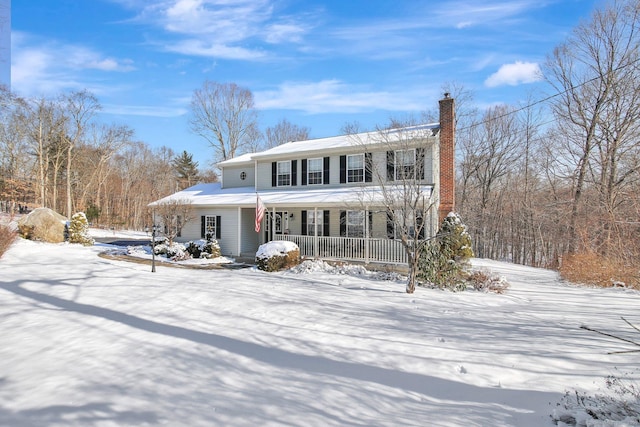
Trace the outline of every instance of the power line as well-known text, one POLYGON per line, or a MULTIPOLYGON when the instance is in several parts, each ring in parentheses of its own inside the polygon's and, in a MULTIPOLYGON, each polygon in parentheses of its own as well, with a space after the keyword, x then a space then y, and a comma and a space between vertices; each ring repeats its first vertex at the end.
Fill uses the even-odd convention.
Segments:
MULTIPOLYGON (((459 132, 471 129, 472 128, 515 114, 551 100, 557 97, 565 94, 595 81, 599 79, 604 79, 604 76, 597 76, 576 85, 572 85, 571 87, 560 92, 558 92, 545 98, 538 100, 519 108, 507 112, 498 116, 492 117, 491 118, 474 123, 468 126, 457 130, 459 132)), ((640 63, 640 57, 630 62, 622 65, 621 65, 607 72, 607 74, 612 74, 624 68, 640 63)))

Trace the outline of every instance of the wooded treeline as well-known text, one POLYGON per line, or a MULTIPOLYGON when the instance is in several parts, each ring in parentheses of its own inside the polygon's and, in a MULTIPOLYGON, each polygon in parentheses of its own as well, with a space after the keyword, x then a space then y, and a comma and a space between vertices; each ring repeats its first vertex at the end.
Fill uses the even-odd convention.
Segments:
POLYGON ((84 211, 91 220, 102 225, 135 228, 139 229, 150 223, 147 204, 176 190, 180 181, 172 163, 177 157, 169 147, 153 149, 143 142, 136 141, 133 129, 125 125, 101 123, 96 119, 100 106, 96 98, 86 91, 63 94, 56 98, 24 99, 12 94, 5 89, 0 90, 0 198, 6 211, 18 205, 30 207, 48 207, 69 217, 75 212, 84 211))
MULTIPOLYGON (((450 84, 444 88, 456 101, 457 181, 456 208, 472 236, 476 256, 546 267, 558 267, 569 255, 588 254, 615 261, 615 265, 637 271, 640 245, 640 3, 630 0, 613 0, 574 29, 565 42, 550 53, 540 72, 548 84, 546 93, 536 93, 518 105, 497 105, 481 110, 474 105, 473 94, 462 85, 450 84)), ((24 99, 0 89, 0 200, 49 207, 68 216, 82 210, 97 224, 140 229, 151 222, 147 204, 196 182, 216 180, 213 171, 203 174, 187 152, 177 155, 169 147, 153 148, 135 139, 134 130, 125 125, 105 124, 97 120, 101 104, 88 91, 65 93, 56 98, 24 99)), ((191 130, 203 137, 219 160, 309 136, 309 129, 282 121, 262 134, 257 128, 252 92, 243 87, 206 81, 192 96, 191 130)))
POLYGON ((563 44, 557 47, 544 64, 543 72, 550 88, 549 94, 537 94, 538 102, 531 99, 521 105, 491 107, 481 112, 473 108, 473 94, 460 87, 449 88, 458 103, 458 166, 457 209, 473 235, 476 256, 505 260, 536 266, 557 267, 567 255, 592 254, 633 269, 637 278, 637 262, 640 252, 640 47, 639 27, 640 5, 637 1, 614 1, 578 26, 563 44))
MULTIPOLYGON (((151 148, 147 143, 136 140, 134 130, 127 125, 102 123, 99 119, 100 103, 94 95, 86 91, 63 93, 54 98, 29 99, 19 97, 0 85, 0 210, 17 212, 19 207, 48 207, 70 218, 73 213, 83 211, 94 225, 140 229, 151 224, 151 216, 147 206, 151 202, 200 182, 213 182, 217 180, 215 170, 204 167, 200 168, 187 151, 177 154, 169 147, 151 148)), ((219 161, 247 151, 256 151, 290 141, 308 138, 309 129, 295 125, 283 119, 263 133, 259 131, 251 92, 233 85, 206 81, 202 89, 195 90, 191 122, 197 129, 198 134, 211 134, 211 138, 204 138, 219 161), (216 103, 219 108, 202 112, 216 103)))

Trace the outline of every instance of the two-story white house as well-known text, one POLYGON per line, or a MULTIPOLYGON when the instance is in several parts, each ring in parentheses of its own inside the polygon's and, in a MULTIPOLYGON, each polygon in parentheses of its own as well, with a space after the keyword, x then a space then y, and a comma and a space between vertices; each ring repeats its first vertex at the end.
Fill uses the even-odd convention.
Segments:
POLYGON ((371 262, 406 263, 406 255, 398 241, 397 216, 399 212, 418 225, 409 230, 411 238, 425 238, 435 234, 441 221, 454 207, 454 100, 447 93, 440 103, 440 123, 287 143, 262 152, 245 154, 218 164, 222 178, 219 183, 199 184, 152 203, 151 207, 173 200, 191 204, 197 218, 184 224, 179 240, 185 241, 203 238, 208 234, 218 239, 223 255, 253 257, 259 245, 272 240, 289 240, 298 244, 302 256, 371 262), (265 216, 256 224, 258 196, 265 207, 265 216), (408 202, 415 208, 415 214, 404 209, 393 208, 408 202))

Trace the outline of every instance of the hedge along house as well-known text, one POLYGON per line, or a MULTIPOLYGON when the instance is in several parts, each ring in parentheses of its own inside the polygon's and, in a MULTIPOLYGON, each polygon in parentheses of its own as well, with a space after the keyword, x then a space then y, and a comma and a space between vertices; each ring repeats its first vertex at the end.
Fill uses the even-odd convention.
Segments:
POLYGON ((223 255, 253 257, 259 245, 272 240, 289 240, 298 244, 302 256, 339 260, 354 260, 367 262, 406 263, 407 257, 399 239, 423 239, 434 235, 442 219, 454 209, 454 101, 447 93, 440 103, 440 123, 287 143, 262 152, 245 154, 218 164, 221 171, 221 182, 193 186, 150 204, 151 208, 178 201, 191 205, 195 219, 184 223, 178 241, 195 240, 209 235, 218 239, 223 255), (257 201, 264 205, 264 215, 258 215, 257 201))

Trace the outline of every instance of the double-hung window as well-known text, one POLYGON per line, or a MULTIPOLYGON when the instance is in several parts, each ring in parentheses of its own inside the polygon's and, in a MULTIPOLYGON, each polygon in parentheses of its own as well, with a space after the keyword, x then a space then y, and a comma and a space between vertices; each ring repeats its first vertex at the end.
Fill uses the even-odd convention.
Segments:
POLYGON ((211 240, 215 238, 216 236, 216 216, 212 216, 208 215, 204 217, 204 223, 205 237, 207 240, 211 240))
POLYGON ((309 185, 318 184, 323 184, 323 158, 315 158, 311 159, 308 159, 307 164, 307 181, 309 185))
POLYGON ((347 182, 364 182, 364 175, 365 177, 364 169, 365 165, 364 158, 364 154, 359 154, 355 155, 347 155, 347 182))
POLYGON ((306 214, 307 226, 307 235, 312 236, 316 235, 316 229, 318 237, 323 235, 323 210, 308 210, 306 214))
POLYGON ((362 210, 354 211, 356 210, 351 210, 346 212, 346 237, 364 237, 365 221, 365 212, 362 210))
POLYGON ((409 149, 407 150, 399 150, 395 151, 395 180, 411 179, 415 179, 416 167, 416 149, 409 149))
POLYGON ((277 186, 291 186, 291 161, 278 161, 277 164, 277 186))

